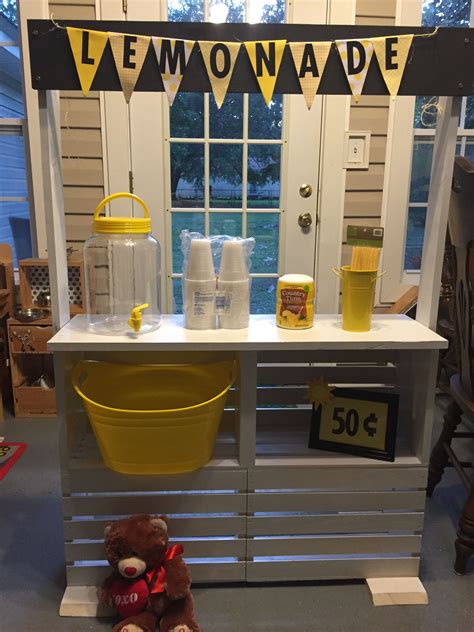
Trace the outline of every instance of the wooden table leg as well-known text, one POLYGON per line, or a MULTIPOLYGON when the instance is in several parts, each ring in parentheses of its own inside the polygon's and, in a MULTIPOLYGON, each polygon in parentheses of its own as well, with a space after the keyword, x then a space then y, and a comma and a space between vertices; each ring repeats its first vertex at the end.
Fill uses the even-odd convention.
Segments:
POLYGON ((474 554, 474 487, 471 487, 470 493, 463 510, 459 525, 455 547, 456 551, 455 572, 462 575, 465 574, 467 562, 470 556, 474 554))
POLYGON ((448 457, 443 444, 451 444, 453 434, 461 421, 462 410, 455 401, 451 401, 445 414, 443 427, 437 442, 434 447, 431 454, 429 465, 427 489, 427 495, 431 497, 435 487, 440 481, 443 475, 444 470, 448 462, 448 457))

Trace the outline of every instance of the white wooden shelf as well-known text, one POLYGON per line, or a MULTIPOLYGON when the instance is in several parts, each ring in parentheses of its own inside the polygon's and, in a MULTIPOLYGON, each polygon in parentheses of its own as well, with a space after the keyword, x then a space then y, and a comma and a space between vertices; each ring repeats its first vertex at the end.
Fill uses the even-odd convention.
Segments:
POLYGON ((138 336, 133 334, 112 336, 100 335, 88 330, 86 316, 78 315, 65 325, 48 343, 48 350, 55 351, 174 351, 180 350, 211 351, 314 350, 329 350, 438 349, 448 348, 448 341, 418 322, 403 315, 374 315, 371 330, 366 333, 353 333, 342 330, 341 315, 316 315, 314 328, 297 331, 277 328, 274 315, 251 315, 249 328, 240 330, 212 330, 198 331, 185 329, 181 315, 164 315, 161 327, 156 331, 138 336))

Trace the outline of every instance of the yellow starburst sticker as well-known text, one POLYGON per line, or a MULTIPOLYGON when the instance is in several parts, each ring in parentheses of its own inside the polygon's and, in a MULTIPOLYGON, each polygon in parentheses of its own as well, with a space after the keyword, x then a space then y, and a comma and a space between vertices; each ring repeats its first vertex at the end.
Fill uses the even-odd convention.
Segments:
POLYGON ((314 404, 316 408, 322 405, 327 405, 331 403, 334 397, 332 393, 335 387, 328 384, 322 375, 321 377, 311 380, 308 384, 308 398, 310 402, 314 404))

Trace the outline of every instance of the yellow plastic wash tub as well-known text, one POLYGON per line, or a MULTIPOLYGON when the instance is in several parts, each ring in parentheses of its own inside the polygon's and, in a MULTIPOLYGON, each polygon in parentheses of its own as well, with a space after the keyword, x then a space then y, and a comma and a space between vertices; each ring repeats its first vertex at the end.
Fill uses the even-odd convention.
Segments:
POLYGON ((73 386, 82 399, 96 437, 105 465, 118 472, 129 474, 174 474, 192 471, 203 466, 210 460, 228 392, 236 377, 236 363, 232 359, 206 364, 172 365, 133 365, 88 361, 80 362, 73 370, 73 386))

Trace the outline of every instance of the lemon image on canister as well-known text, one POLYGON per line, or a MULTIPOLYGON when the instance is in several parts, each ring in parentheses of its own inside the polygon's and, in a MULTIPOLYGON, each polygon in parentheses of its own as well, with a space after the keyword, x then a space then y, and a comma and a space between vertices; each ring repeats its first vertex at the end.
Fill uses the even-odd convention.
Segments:
POLYGON ((279 327, 290 329, 304 329, 313 327, 314 313, 314 306, 315 286, 313 278, 307 275, 299 274, 288 274, 283 276, 278 280, 277 289, 276 322, 279 327))

